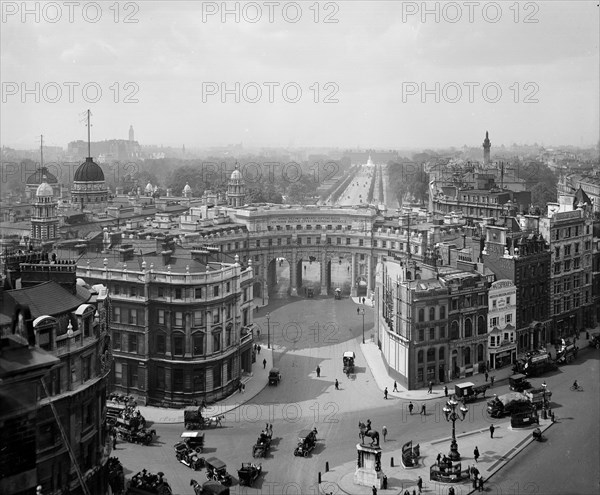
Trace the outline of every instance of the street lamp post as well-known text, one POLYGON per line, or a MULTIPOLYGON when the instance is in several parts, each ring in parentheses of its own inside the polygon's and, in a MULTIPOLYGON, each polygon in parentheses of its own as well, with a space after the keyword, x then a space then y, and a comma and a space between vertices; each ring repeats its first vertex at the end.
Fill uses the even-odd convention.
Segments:
POLYGON ((364 324, 365 310, 363 307, 360 312, 360 313, 362 316, 362 343, 365 344, 365 337, 364 332, 365 328, 364 324))
POLYGON ((449 458, 453 461, 460 461, 460 456, 456 439, 455 430, 455 426, 456 420, 461 419, 459 420, 464 421, 468 408, 462 403, 459 409, 462 415, 458 414, 456 410, 460 403, 453 396, 442 409, 444 413, 447 421, 452 422, 452 439, 450 449, 449 458))
POLYGON ((270 349, 270 313, 267 313, 266 316, 267 321, 268 337, 268 349, 270 349))
POLYGON ((548 406, 547 397, 547 385, 545 381, 542 383, 543 393, 543 407, 542 416, 545 420, 547 417, 547 410, 548 406))

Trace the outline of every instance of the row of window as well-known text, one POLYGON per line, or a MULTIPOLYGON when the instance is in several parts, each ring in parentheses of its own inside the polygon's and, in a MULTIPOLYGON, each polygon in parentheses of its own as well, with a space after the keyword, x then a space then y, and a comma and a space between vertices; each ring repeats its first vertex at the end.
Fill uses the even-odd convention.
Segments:
POLYGON ((504 332, 503 336, 498 335, 498 336, 491 335, 489 343, 490 347, 493 347, 500 346, 504 343, 513 343, 514 341, 514 332, 504 332))
MULTIPOLYGON (((192 327, 199 327, 208 324, 215 325, 221 323, 222 318, 228 320, 232 318, 233 308, 233 304, 229 303, 224 308, 219 308, 195 310, 191 313, 192 323, 192 327), (210 320, 209 316, 212 317, 212 321, 208 321, 210 320)), ((174 327, 183 327, 185 323, 184 320, 184 313, 181 311, 175 311, 170 313, 173 316, 171 322, 174 327)), ((156 313, 156 322, 161 325, 165 325, 169 317, 169 311, 162 309, 158 309, 156 313)))
MULTIPOLYGON (((174 356, 184 356, 186 352, 191 352, 193 356, 201 356, 206 354, 206 334, 202 332, 196 332, 192 335, 191 348, 186 350, 186 341, 184 333, 176 332, 171 337, 171 354, 174 356)), ((135 333, 124 333, 117 331, 113 331, 113 349, 136 354, 142 351, 140 343, 142 341, 141 336, 135 333)), ((212 344, 212 352, 218 352, 231 346, 233 342, 233 331, 232 327, 228 327, 224 332, 221 330, 211 332, 212 344), (222 341, 223 333, 225 337, 225 342, 222 341)), ((167 354, 167 335, 159 330, 155 337, 155 352, 158 354, 167 354)))
MULTIPOLYGON (((501 318, 499 317, 491 317, 490 320, 490 325, 492 328, 495 327, 499 327, 500 325, 501 318)), ((513 323, 513 317, 512 313, 508 313, 504 315, 503 319, 503 323, 506 324, 513 323)))
MULTIPOLYGON (((266 227, 269 232, 274 230, 279 231, 285 230, 289 231, 294 229, 292 225, 278 225, 272 226, 270 225, 266 227)), ((309 224, 304 226, 299 224, 297 224, 295 230, 313 230, 313 225, 309 224)), ((340 224, 335 226, 335 230, 351 230, 351 225, 344 226, 340 224)), ((319 224, 314 226, 314 230, 322 230, 323 226, 319 224)), ((333 225, 326 225, 324 230, 334 230, 333 225)))
MULTIPOLYGON (((467 346, 462 349, 463 360, 465 365, 471 364, 471 348, 467 346)), ((432 347, 428 349, 427 348, 426 357, 428 363, 436 361, 436 347, 432 347)), ((484 360, 484 345, 480 343, 477 347, 477 361, 480 362, 484 360)), ((445 347, 441 347, 437 349, 437 361, 445 361, 445 347)), ((417 364, 424 364, 425 351, 420 349, 417 353, 417 364)))
POLYGON ((572 295, 572 300, 570 296, 566 296, 561 299, 557 299, 553 301, 553 314, 555 315, 577 308, 581 306, 583 299, 583 304, 589 304, 590 300, 589 295, 589 291, 585 291, 582 299, 580 292, 572 295))
MULTIPOLYGON (((429 307, 428 315, 429 315, 428 321, 436 320, 436 307, 432 306, 433 307, 429 307)), ((437 318, 441 320, 446 318, 446 306, 439 306, 439 318, 437 318)), ((421 322, 427 321, 425 319, 425 308, 420 308, 418 314, 418 321, 421 322)))
POLYGON ((571 260, 565 260, 561 266, 561 262, 554 263, 554 274, 558 274, 561 273, 561 267, 563 272, 567 272, 572 269, 576 270, 581 268, 581 258, 574 258, 571 266, 571 260))
MULTIPOLYGON (((575 226, 573 227, 569 227, 560 229, 558 228, 554 229, 554 240, 564 239, 565 238, 571 238, 572 236, 577 237, 583 233, 583 229, 580 229, 580 226, 575 226)), ((589 225, 585 225, 585 234, 589 235, 591 230, 589 225)), ((586 250, 590 248, 586 248, 586 250)))
MULTIPOLYGON (((170 297, 176 299, 192 298, 197 299, 202 299, 209 296, 209 291, 212 298, 221 296, 221 287, 218 285, 213 285, 210 290, 208 287, 200 287, 188 289, 179 287, 163 286, 158 286, 153 292, 152 296, 160 298, 170 297)), ((124 286, 114 285, 112 291, 114 295, 121 295, 131 297, 143 296, 144 292, 143 286, 132 285, 124 286)), ((231 293, 231 282, 225 282, 225 289, 223 294, 227 294, 231 293)), ((247 301, 247 294, 245 294, 246 299, 247 301)))

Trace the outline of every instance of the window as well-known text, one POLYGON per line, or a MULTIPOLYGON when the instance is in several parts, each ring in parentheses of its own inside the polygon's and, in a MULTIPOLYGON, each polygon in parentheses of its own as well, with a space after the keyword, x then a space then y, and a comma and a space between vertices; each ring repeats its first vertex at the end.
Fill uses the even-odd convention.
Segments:
POLYGON ((81 361, 82 369, 82 377, 83 383, 91 378, 91 355, 87 355, 89 356, 82 357, 81 361))
POLYGON ((439 333, 440 337, 440 339, 442 339, 446 338, 446 327, 447 326, 443 325, 439 327, 440 329, 439 333))
POLYGON ((131 286, 129 292, 130 297, 137 297, 137 287, 135 286, 131 286))
POLYGON ((423 350, 419 350, 417 356, 417 360, 418 364, 419 364, 423 363, 424 359, 423 360, 424 356, 423 350))
POLYGON ((116 331, 113 331, 113 350, 121 350, 121 333, 116 331))
POLYGON ((473 332, 472 323, 471 319, 469 318, 468 317, 465 321, 465 338, 471 337, 473 332))
POLYGON ((218 308, 213 310, 213 324, 217 324, 220 323, 220 308, 219 310, 218 308))
POLYGON ((179 334, 175 334, 173 337, 173 355, 182 356, 184 355, 184 339, 183 335, 179 334))
POLYGON ((163 298, 164 296, 164 287, 160 286, 158 288, 158 296, 159 298, 163 298))
POLYGON ((457 298, 453 298, 452 301, 452 310, 457 310, 458 308, 458 300, 457 298))
POLYGON ((114 322, 119 323, 121 323, 121 308, 117 306, 113 307, 113 318, 114 322))
POLYGON ((450 338, 453 339, 458 339, 459 335, 458 321, 453 321, 451 325, 451 333, 450 338))
POLYGON ((138 347, 138 343, 137 334, 131 332, 128 336, 128 352, 135 353, 137 353, 138 347))
POLYGON ((441 306, 440 309, 440 319, 445 319, 446 317, 446 311, 445 306, 441 306))
POLYGON ((577 288, 580 287, 581 283, 581 279, 580 275, 575 275, 573 279, 573 288, 577 288))
POLYGON ((435 340, 435 328, 431 327, 429 330, 429 340, 435 340))
POLYGON ((232 329, 230 325, 226 330, 226 347, 230 347, 232 342, 232 329))
POLYGON ((164 333, 159 333, 157 334, 156 343, 156 349, 157 353, 162 354, 166 353, 166 337, 164 333))
POLYGON ((226 291, 228 294, 231 290, 231 282, 227 282, 226 285, 226 291))
POLYGON ((234 362, 233 358, 230 358, 227 363, 227 381, 231 381, 233 378, 233 370, 234 362))
POLYGON ((135 309, 130 309, 129 312, 129 324, 133 325, 137 325, 137 310, 135 309))
POLYGON ((350 238, 346 238, 346 245, 350 245, 351 244, 351 240, 350 238))
MULTIPOLYGON (((555 263, 554 264, 554 272, 555 274, 559 274, 561 270, 561 263, 559 262, 555 263)), ((566 261, 565 264, 566 266, 566 261)))
POLYGON ((327 244, 332 244, 331 239, 332 238, 327 238, 327 244))
POLYGON ((161 390, 165 390, 165 376, 166 376, 164 367, 157 367, 157 373, 156 377, 157 381, 157 388, 161 390))
POLYGON ((492 317, 490 320, 490 325, 493 327, 498 327, 498 323, 499 319, 498 317, 492 317))
POLYGON ((359 246, 361 246, 361 248, 364 244, 364 240, 363 239, 359 239, 359 246))
POLYGON ((115 385, 122 385, 122 363, 115 361, 115 385))
POLYGON ((256 247, 260 247, 260 240, 256 240, 256 247))
POLYGON ((203 355, 204 353, 204 334, 202 333, 197 333, 193 334, 193 354, 196 355, 203 355))
POLYGON ((421 322, 425 321, 425 312, 423 308, 420 308, 418 314, 418 321, 421 322))
POLYGON ((435 307, 430 307, 429 312, 429 319, 430 321, 435 320, 435 307))
POLYGON ((214 286, 213 289, 213 295, 214 297, 218 297, 219 295, 219 286, 214 286))
POLYGON ((566 256, 570 256, 571 254, 571 245, 565 245, 564 248, 564 255, 566 256))
POLYGON ((553 283, 553 293, 556 294, 560 294, 561 290, 561 284, 560 280, 555 280, 553 283))
POLYGON ((175 314, 175 326, 178 327, 182 327, 183 325, 183 313, 180 311, 176 311, 175 314))
POLYGON ((138 367, 137 363, 134 362, 129 364, 128 369, 128 375, 129 373, 128 382, 128 386, 130 387, 137 388, 138 386, 138 367))
POLYGON ((480 315, 478 318, 477 323, 477 334, 480 335, 487 333, 486 322, 486 321, 484 317, 480 315))
POLYGON ((425 339, 424 334, 424 328, 423 330, 422 328, 418 330, 418 340, 422 342, 425 339))
POLYGON ((573 261, 573 267, 575 270, 580 268, 580 258, 575 258, 573 261))
POLYGON ((222 383, 222 371, 220 363, 213 368, 213 388, 221 387, 222 383))
POLYGON ((37 447, 40 451, 54 446, 56 437, 55 430, 53 422, 48 422, 38 427, 37 438, 37 447))
POLYGON ((217 332, 213 332, 212 337, 213 335, 213 352, 219 352, 221 349, 221 333, 222 332, 218 331, 217 332))
POLYGON ((505 319, 506 323, 511 323, 512 321, 512 315, 513 314, 510 313, 506 314, 505 319))
POLYGON ((574 246, 574 253, 577 254, 579 253, 580 243, 575 243, 574 246))
POLYGON ((184 373, 182 369, 174 369, 173 372, 173 391, 178 392, 183 392, 184 384, 184 373))
POLYGON ((495 336, 491 335, 493 336, 490 336, 490 345, 491 347, 495 347, 495 336))
POLYGON ((182 289, 180 288, 176 288, 175 291, 175 298, 178 299, 182 299, 182 289))
POLYGON ((427 352, 427 362, 430 362, 435 361, 435 357, 436 351, 435 353, 435 348, 429 348, 427 352))
POLYGON ((165 311, 161 309, 160 308, 157 312, 157 323, 161 325, 164 325, 165 323, 165 311))
POLYGON ((193 390, 195 392, 203 392, 205 389, 205 375, 203 371, 201 370, 194 369, 192 373, 193 373, 193 380, 192 378, 193 390))
POLYGON ((93 401, 90 401, 82 406, 82 421, 84 430, 88 427, 92 426, 94 422, 94 405, 93 401))

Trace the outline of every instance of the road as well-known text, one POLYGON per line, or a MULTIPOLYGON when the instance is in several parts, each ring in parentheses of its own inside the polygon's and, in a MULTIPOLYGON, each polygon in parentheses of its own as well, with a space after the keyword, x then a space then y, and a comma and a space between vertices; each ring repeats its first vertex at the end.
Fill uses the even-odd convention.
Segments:
POLYGON ((558 421, 546 433, 547 440, 543 443, 533 442, 519 454, 517 458, 495 476, 490 484, 492 493, 545 494, 598 494, 600 489, 600 440, 599 427, 600 409, 599 371, 600 351, 591 348, 583 350, 573 364, 561 367, 557 373, 546 374, 543 378, 552 392, 552 406, 558 421), (583 392, 570 391, 570 387, 576 378, 583 387, 583 392))
POLYGON ((374 179, 375 171, 375 167, 373 166, 362 165, 359 171, 337 200, 336 205, 341 206, 356 206, 362 204, 366 205, 369 204, 368 197, 371 183, 374 179))
MULTIPOLYGON (((230 493, 299 494, 316 493, 317 475, 325 470, 325 462, 334 467, 355 458, 358 439, 357 422, 369 419, 377 431, 385 424, 389 432, 387 444, 383 444, 384 454, 388 445, 395 449, 411 439, 423 443, 450 435, 450 427, 442 413, 443 399, 427 402, 427 416, 408 415, 408 400, 384 400, 369 369, 362 360, 359 344, 362 340, 362 317, 356 314, 356 306, 350 299, 316 298, 310 299, 279 300, 269 306, 272 344, 276 350, 273 359, 283 375, 280 385, 268 387, 247 403, 227 414, 222 428, 206 430, 206 457, 215 455, 228 464, 228 471, 237 479, 237 471, 243 462, 252 461, 252 447, 265 423, 272 423, 274 435, 273 449, 266 459, 255 460, 263 464, 264 474, 252 488, 233 486, 230 493), (307 459, 293 456, 299 430, 315 426, 318 430, 318 446, 307 459), (357 356, 356 373, 348 379, 342 372, 342 353, 347 350, 354 350, 357 356), (319 364, 322 376, 316 377, 315 370, 319 364), (341 390, 335 390, 334 383, 337 377, 341 390)), ((557 435, 555 440, 532 446, 541 461, 540 472, 555 478, 551 471, 561 464, 561 456, 568 452, 575 452, 576 446, 592 446, 595 437, 597 446, 597 414, 590 413, 575 432, 560 432, 579 415, 585 416, 573 403, 572 394, 560 390, 575 379, 569 374, 574 373, 586 387, 591 380, 584 363, 579 361, 553 377, 545 377, 554 396, 556 416, 562 419, 550 429, 549 436, 557 435)), ((127 477, 144 468, 152 472, 163 471, 176 494, 191 494, 190 479, 205 481, 205 470, 195 472, 176 461, 172 447, 183 430, 182 425, 162 425, 155 425, 159 436, 156 444, 147 447, 120 442, 115 453, 125 465, 127 477)), ((485 427, 490 423, 483 400, 470 405, 466 421, 457 424, 457 434, 485 427)), ((508 480, 518 479, 529 480, 523 473, 512 474, 507 469, 497 481, 508 490, 508 480)), ((370 339, 374 310, 366 307, 365 323, 366 339, 370 339)), ((261 339, 266 340, 265 307, 255 320, 261 327, 261 339)), ((598 396, 597 382, 589 391, 577 395, 586 401, 598 396)), ((584 463, 575 467, 576 472, 597 473, 597 468, 584 463)), ((494 392, 499 394, 508 391, 507 385, 496 385, 494 392)), ((576 455, 569 453, 567 458, 577 464, 576 455)), ((587 366, 598 363, 591 360, 595 354, 585 354, 590 356, 587 366)), ((586 403, 586 408, 593 409, 593 404, 586 403)), ((571 477, 563 476, 566 484, 571 477)), ((575 493, 569 489, 561 493, 575 493)))

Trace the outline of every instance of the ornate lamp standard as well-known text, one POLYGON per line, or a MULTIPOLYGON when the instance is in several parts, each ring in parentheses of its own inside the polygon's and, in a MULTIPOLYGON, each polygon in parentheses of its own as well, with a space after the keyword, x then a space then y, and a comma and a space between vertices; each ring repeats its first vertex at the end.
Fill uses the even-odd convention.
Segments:
POLYGON ((270 313, 268 313, 266 314, 268 333, 268 349, 270 349, 270 313))
POLYGON ((364 332, 365 328, 364 327, 365 309, 363 307, 360 311, 360 313, 362 316, 362 343, 365 344, 365 339, 364 332))
POLYGON ((459 418, 462 422, 464 420, 468 409, 465 405, 460 403, 453 396, 443 408, 446 420, 452 423, 452 439, 450 449, 449 457, 452 461, 456 461, 460 460, 460 456, 456 439, 455 430, 455 423, 459 418), (461 404, 459 409, 462 415, 461 417, 456 411, 458 404, 461 404))
POLYGON ((547 419, 547 410, 548 406, 547 395, 547 385, 545 381, 540 385, 542 385, 543 391, 543 404, 542 415, 543 419, 547 419))

